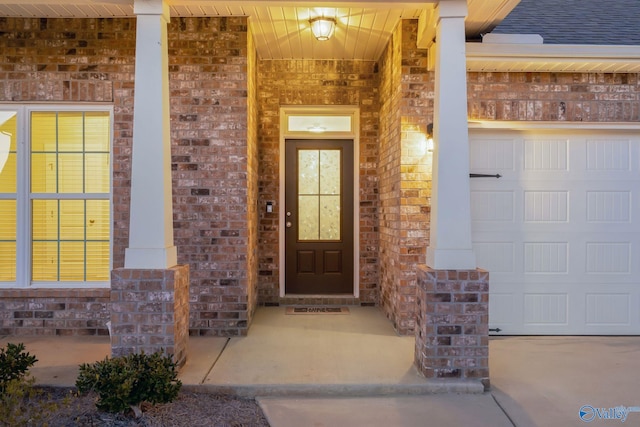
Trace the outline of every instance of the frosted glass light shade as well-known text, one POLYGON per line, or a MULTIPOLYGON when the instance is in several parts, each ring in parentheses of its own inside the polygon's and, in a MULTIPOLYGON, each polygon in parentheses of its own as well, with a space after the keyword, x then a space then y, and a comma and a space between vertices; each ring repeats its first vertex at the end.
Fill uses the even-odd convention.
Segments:
POLYGON ((322 41, 328 40, 332 35, 334 31, 336 22, 334 18, 320 17, 310 20, 312 33, 313 33, 317 40, 322 41))

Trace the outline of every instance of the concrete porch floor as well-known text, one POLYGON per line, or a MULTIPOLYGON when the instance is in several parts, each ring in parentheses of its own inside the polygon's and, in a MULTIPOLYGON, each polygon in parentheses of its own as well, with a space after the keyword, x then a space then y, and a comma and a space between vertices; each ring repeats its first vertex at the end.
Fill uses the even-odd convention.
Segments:
MULTIPOLYGON (((413 337, 398 337, 378 308, 350 307, 350 315, 286 315, 284 307, 259 308, 247 338, 190 337, 188 363, 181 369, 180 378, 186 387, 215 392, 226 392, 256 397, 273 427, 308 425, 325 426, 520 426, 580 426, 586 424, 578 416, 583 404, 601 408, 640 406, 640 337, 492 337, 490 344, 491 393, 484 393, 476 383, 456 382, 450 385, 421 377, 413 366, 413 337)), ((0 337, 0 345, 5 346, 7 342, 22 342, 39 360, 31 371, 40 384, 73 386, 79 363, 98 361, 111 353, 107 337, 0 337)), ((629 413, 626 425, 640 424, 640 413, 629 413)), ((612 421, 595 419, 590 425, 610 425, 612 421)))
POLYGON ((426 380, 413 365, 415 338, 398 336, 380 310, 374 307, 349 307, 350 314, 324 314, 286 315, 284 307, 266 307, 258 309, 247 337, 227 339, 195 337, 190 338, 190 357, 181 373, 184 382, 211 390, 249 396, 280 396, 359 395, 418 394, 442 392, 482 393, 483 386, 477 381, 442 381, 426 380), (205 366, 212 366, 211 371, 203 370, 205 366))

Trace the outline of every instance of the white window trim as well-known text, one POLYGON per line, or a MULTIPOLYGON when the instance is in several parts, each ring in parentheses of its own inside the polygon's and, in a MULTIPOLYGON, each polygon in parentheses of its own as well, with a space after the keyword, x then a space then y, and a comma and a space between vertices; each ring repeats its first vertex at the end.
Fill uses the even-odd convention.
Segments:
MULTIPOLYGON (((53 104, 22 103, 18 104, 0 104, 0 111, 17 111, 17 130, 18 134, 17 149, 17 186, 16 190, 17 216, 16 230, 17 234, 16 251, 16 282, 0 282, 0 289, 57 289, 110 288, 110 281, 82 282, 73 281, 37 282, 32 282, 31 271, 31 200, 44 197, 42 193, 30 193, 31 164, 30 157, 30 112, 53 111, 57 112, 98 111, 108 112, 110 116, 111 129, 110 136, 110 167, 109 171, 110 185, 110 192, 107 197, 93 193, 83 194, 82 199, 93 199, 108 200, 110 208, 110 221, 109 250, 110 254, 109 271, 113 269, 113 161, 114 117, 113 106, 101 104, 69 104, 63 103, 53 104)), ((14 200, 10 197, 4 197, 0 192, 0 199, 14 200)), ((70 194, 68 199, 79 198, 74 194, 70 194)))

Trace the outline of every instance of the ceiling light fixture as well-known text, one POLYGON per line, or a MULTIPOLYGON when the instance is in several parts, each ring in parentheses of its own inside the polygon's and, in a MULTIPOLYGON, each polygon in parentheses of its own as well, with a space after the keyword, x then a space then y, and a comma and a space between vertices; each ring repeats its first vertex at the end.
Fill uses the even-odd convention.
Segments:
POLYGON ((311 19, 310 22, 312 31, 317 40, 324 41, 330 39, 335 29, 336 21, 334 18, 324 17, 325 16, 311 19))
POLYGON ((308 129, 310 132, 321 133, 325 131, 326 129, 326 128, 316 123, 313 124, 315 125, 308 127, 308 129))

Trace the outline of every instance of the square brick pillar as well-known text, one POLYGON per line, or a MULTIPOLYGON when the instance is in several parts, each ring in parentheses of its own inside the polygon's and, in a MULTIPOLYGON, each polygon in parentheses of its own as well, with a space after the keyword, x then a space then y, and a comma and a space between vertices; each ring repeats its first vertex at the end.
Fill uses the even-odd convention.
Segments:
POLYGON ((168 269, 129 269, 123 268, 113 270, 111 276, 111 349, 114 357, 143 351, 148 354, 161 350, 172 355, 175 363, 180 367, 186 362, 188 342, 189 310, 189 265, 178 265, 168 269))
POLYGON ((418 277, 415 354, 415 363, 419 371, 427 378, 451 378, 481 381, 488 390, 489 384, 488 312, 489 286, 489 272, 482 270, 435 270, 425 266, 418 266, 418 277))

